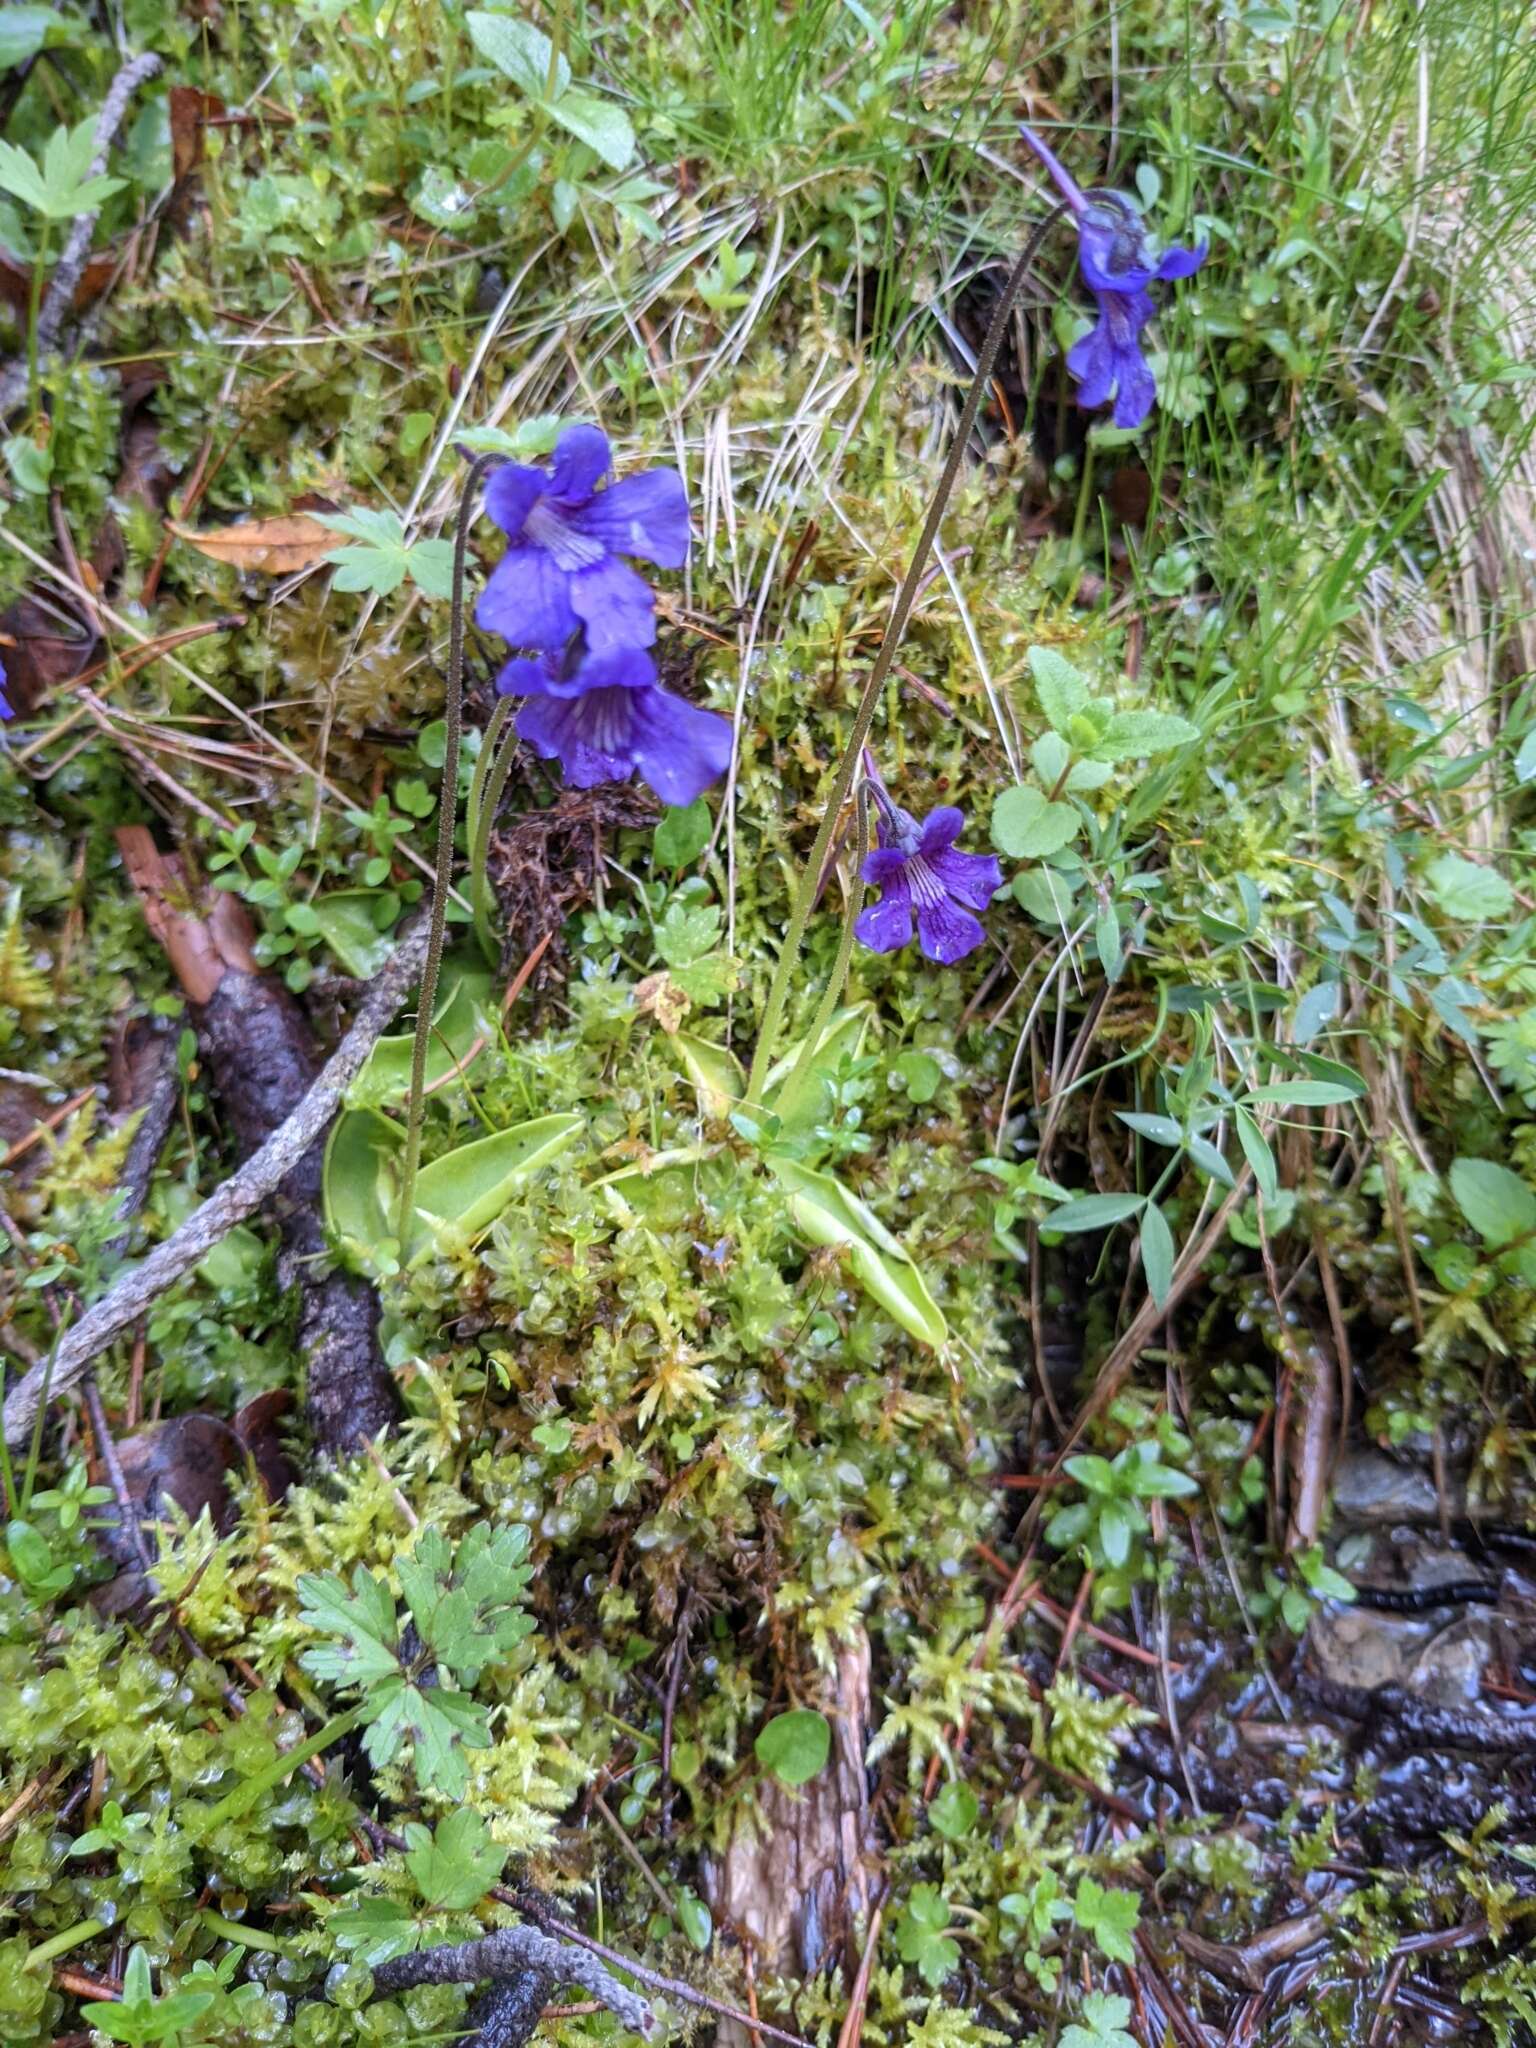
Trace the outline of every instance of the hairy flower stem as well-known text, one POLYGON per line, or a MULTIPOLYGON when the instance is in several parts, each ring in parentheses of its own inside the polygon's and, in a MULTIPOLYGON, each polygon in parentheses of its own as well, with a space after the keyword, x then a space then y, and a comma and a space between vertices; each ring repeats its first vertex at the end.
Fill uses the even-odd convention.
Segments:
POLYGON ((853 727, 795 898, 757 1040, 747 1090, 747 1102, 761 1107, 762 1089, 783 1020, 791 984, 831 840, 854 779, 880 694, 906 628, 919 584, 944 517, 1016 301, 1047 232, 1066 209, 1065 201, 1058 203, 1031 234, 997 302, 940 479, 859 700, 853 727))
POLYGON ((856 841, 853 878, 846 899, 838 954, 811 1027, 778 1100, 787 1107, 810 1072, 818 1048, 830 1024, 845 983, 855 941, 855 926, 863 899, 862 869, 870 847, 871 788, 862 783, 856 792, 857 808, 856 841))
POLYGON ((455 532, 448 673, 445 694, 445 745, 439 799, 439 827, 427 951, 422 970, 413 1052, 405 1150, 396 1220, 396 1236, 402 1246, 406 1240, 420 1158, 426 1070, 451 883, 457 805, 458 762, 462 721, 464 634, 464 577, 469 535, 482 478, 501 458, 483 455, 474 464, 464 487, 455 532))
POLYGON ((494 967, 500 957, 491 920, 492 907, 491 892, 486 873, 490 834, 518 743, 516 733, 504 731, 513 712, 512 700, 503 697, 496 705, 484 735, 468 799, 467 816, 471 905, 477 938, 488 964, 494 967))

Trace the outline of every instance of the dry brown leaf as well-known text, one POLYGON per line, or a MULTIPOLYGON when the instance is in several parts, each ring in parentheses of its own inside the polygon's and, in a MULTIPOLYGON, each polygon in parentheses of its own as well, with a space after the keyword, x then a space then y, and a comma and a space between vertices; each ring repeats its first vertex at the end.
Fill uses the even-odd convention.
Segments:
POLYGON ((244 570, 275 574, 291 574, 314 566, 344 544, 343 538, 310 516, 299 514, 246 521, 226 527, 202 530, 185 527, 174 521, 167 521, 168 531, 210 559, 244 570))
POLYGON ((182 85, 172 85, 168 93, 169 121, 172 143, 174 177, 179 184, 203 163, 205 152, 205 128, 210 121, 223 119, 227 112, 225 102, 216 95, 182 85))

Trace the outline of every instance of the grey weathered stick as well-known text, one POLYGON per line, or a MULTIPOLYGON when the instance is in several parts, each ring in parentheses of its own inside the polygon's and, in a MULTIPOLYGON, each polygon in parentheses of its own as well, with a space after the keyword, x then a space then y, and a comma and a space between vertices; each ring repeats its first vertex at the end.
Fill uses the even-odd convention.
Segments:
POLYGON ((523 2048, 536 2030, 553 1980, 540 1970, 529 1970, 514 1978, 495 1981, 467 2017, 472 2033, 460 2037, 459 2048, 523 2048))
POLYGON ((386 1961, 372 1970, 375 1990, 387 1994, 424 1984, 475 1982, 488 1978, 508 1978, 531 1971, 544 1972, 558 1982, 577 1985, 612 2010, 627 2027, 649 2038, 656 2026, 656 2017, 650 2005, 586 1951, 525 1926, 514 1926, 466 1943, 446 1944, 386 1961))
POLYGON ((376 1042, 398 1010, 424 959, 428 933, 426 918, 421 916, 402 936, 390 961, 370 986, 352 1026, 326 1066, 285 1123, 168 1239, 152 1252, 62 1336, 51 1362, 29 1372, 9 1393, 4 1406, 4 1439, 19 1443, 28 1433, 45 1388, 51 1398, 74 1385, 91 1362, 232 1229, 266 1201, 322 1132, 376 1042))
MULTIPOLYGON (((100 209, 76 216, 61 254, 53 270, 38 318, 36 352, 39 363, 56 344, 84 270, 100 209)), ((97 120, 94 151, 88 175, 93 178, 105 174, 111 145, 136 89, 161 69, 161 57, 148 52, 133 59, 118 72, 108 92, 97 120)), ((17 404, 27 385, 27 366, 22 362, 0 379, 0 413, 17 404)))

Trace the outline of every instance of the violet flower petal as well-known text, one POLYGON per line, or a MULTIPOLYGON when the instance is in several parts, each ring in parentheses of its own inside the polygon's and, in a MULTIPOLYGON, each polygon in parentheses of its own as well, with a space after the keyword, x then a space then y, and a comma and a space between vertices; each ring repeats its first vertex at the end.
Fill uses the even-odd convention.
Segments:
POLYGON ((634 710, 630 747, 636 771, 664 802, 674 806, 687 806, 727 772, 732 754, 733 729, 730 721, 660 689, 631 692, 634 710))
POLYGON ((606 653, 619 648, 646 648, 655 641, 654 594, 639 573, 611 554, 594 565, 577 571, 568 578, 569 604, 586 629, 587 645, 593 653, 606 653))
POLYGON ((588 422, 568 427, 560 436, 554 452, 551 474, 544 485, 548 495, 563 508, 569 509, 583 506, 590 500, 612 465, 610 443, 600 429, 588 422))
POLYGON ((953 964, 980 946, 985 940, 985 929, 974 915, 941 891, 929 899, 915 897, 920 949, 927 957, 941 965, 953 964))
POLYGON ((492 573, 475 607, 476 624, 515 645, 553 651, 561 651, 582 623, 572 605, 572 579, 541 546, 512 545, 492 573))
POLYGON ((855 923, 855 934, 859 941, 872 950, 883 953, 899 950, 910 943, 913 933, 912 905, 909 891, 898 886, 861 911, 855 923))
POLYGON ((977 910, 985 909, 1002 887, 1002 875, 999 863, 995 856, 970 854, 952 848, 929 858, 929 865, 951 897, 977 910))
POLYGON ((508 463, 494 470, 486 483, 484 498, 486 512, 511 540, 516 541, 521 536, 529 511, 548 486, 548 478, 542 469, 508 463))
POLYGON ((652 469, 623 478, 571 513, 570 523, 617 554, 639 556, 665 568, 679 568, 686 562, 690 544, 688 502, 683 479, 674 469, 652 469))

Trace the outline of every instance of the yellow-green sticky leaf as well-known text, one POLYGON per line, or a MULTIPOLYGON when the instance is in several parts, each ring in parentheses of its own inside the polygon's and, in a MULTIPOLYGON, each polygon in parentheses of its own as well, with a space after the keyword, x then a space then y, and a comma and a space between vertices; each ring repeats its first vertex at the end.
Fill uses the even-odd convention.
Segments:
POLYGON ((468 1240, 487 1227, 507 1208, 519 1188, 572 1144, 584 1128, 584 1119, 572 1113, 558 1113, 530 1121, 464 1145, 426 1165, 417 1176, 412 1217, 407 1227, 405 1255, 413 1260, 448 1242, 468 1240))
POLYGON ((338 1116, 327 1143, 323 1167, 323 1208, 327 1230, 341 1258, 356 1271, 373 1272, 378 1248, 394 1236, 394 1203, 404 1134, 397 1125, 374 1109, 346 1109, 338 1116))
POLYGON ((707 1196, 702 1174, 707 1162, 719 1160, 721 1147, 699 1144, 658 1151, 642 1162, 621 1168, 591 1183, 617 1221, 627 1226, 639 1218, 658 1227, 679 1228, 707 1196))
MULTIPOLYGON (((477 1038, 490 1038, 494 1017, 490 974, 479 965, 443 963, 442 995, 435 1012, 426 1068, 426 1086, 430 1089, 468 1056, 477 1038)), ((409 1094, 415 1033, 381 1038, 346 1093, 350 1109, 382 1108, 405 1101, 409 1094)))
POLYGON ((947 1326, 912 1258, 868 1206, 828 1174, 776 1157, 771 1168, 790 1196, 794 1223, 813 1244, 844 1247, 853 1276, 896 1322, 921 1342, 938 1349, 947 1339, 947 1326))
POLYGON ((723 1121, 746 1095, 746 1076, 742 1066, 728 1048, 685 1032, 678 1032, 666 1041, 698 1094, 700 1109, 705 1116, 716 1121, 723 1121))
POLYGON ((797 1042, 770 1070, 764 1084, 764 1107, 780 1117, 779 1134, 792 1137, 811 1131, 831 1113, 830 1088, 845 1057, 858 1058, 874 1011, 870 1003, 861 1003, 843 1008, 835 1013, 814 1054, 791 1090, 790 1083, 805 1041, 797 1042))

